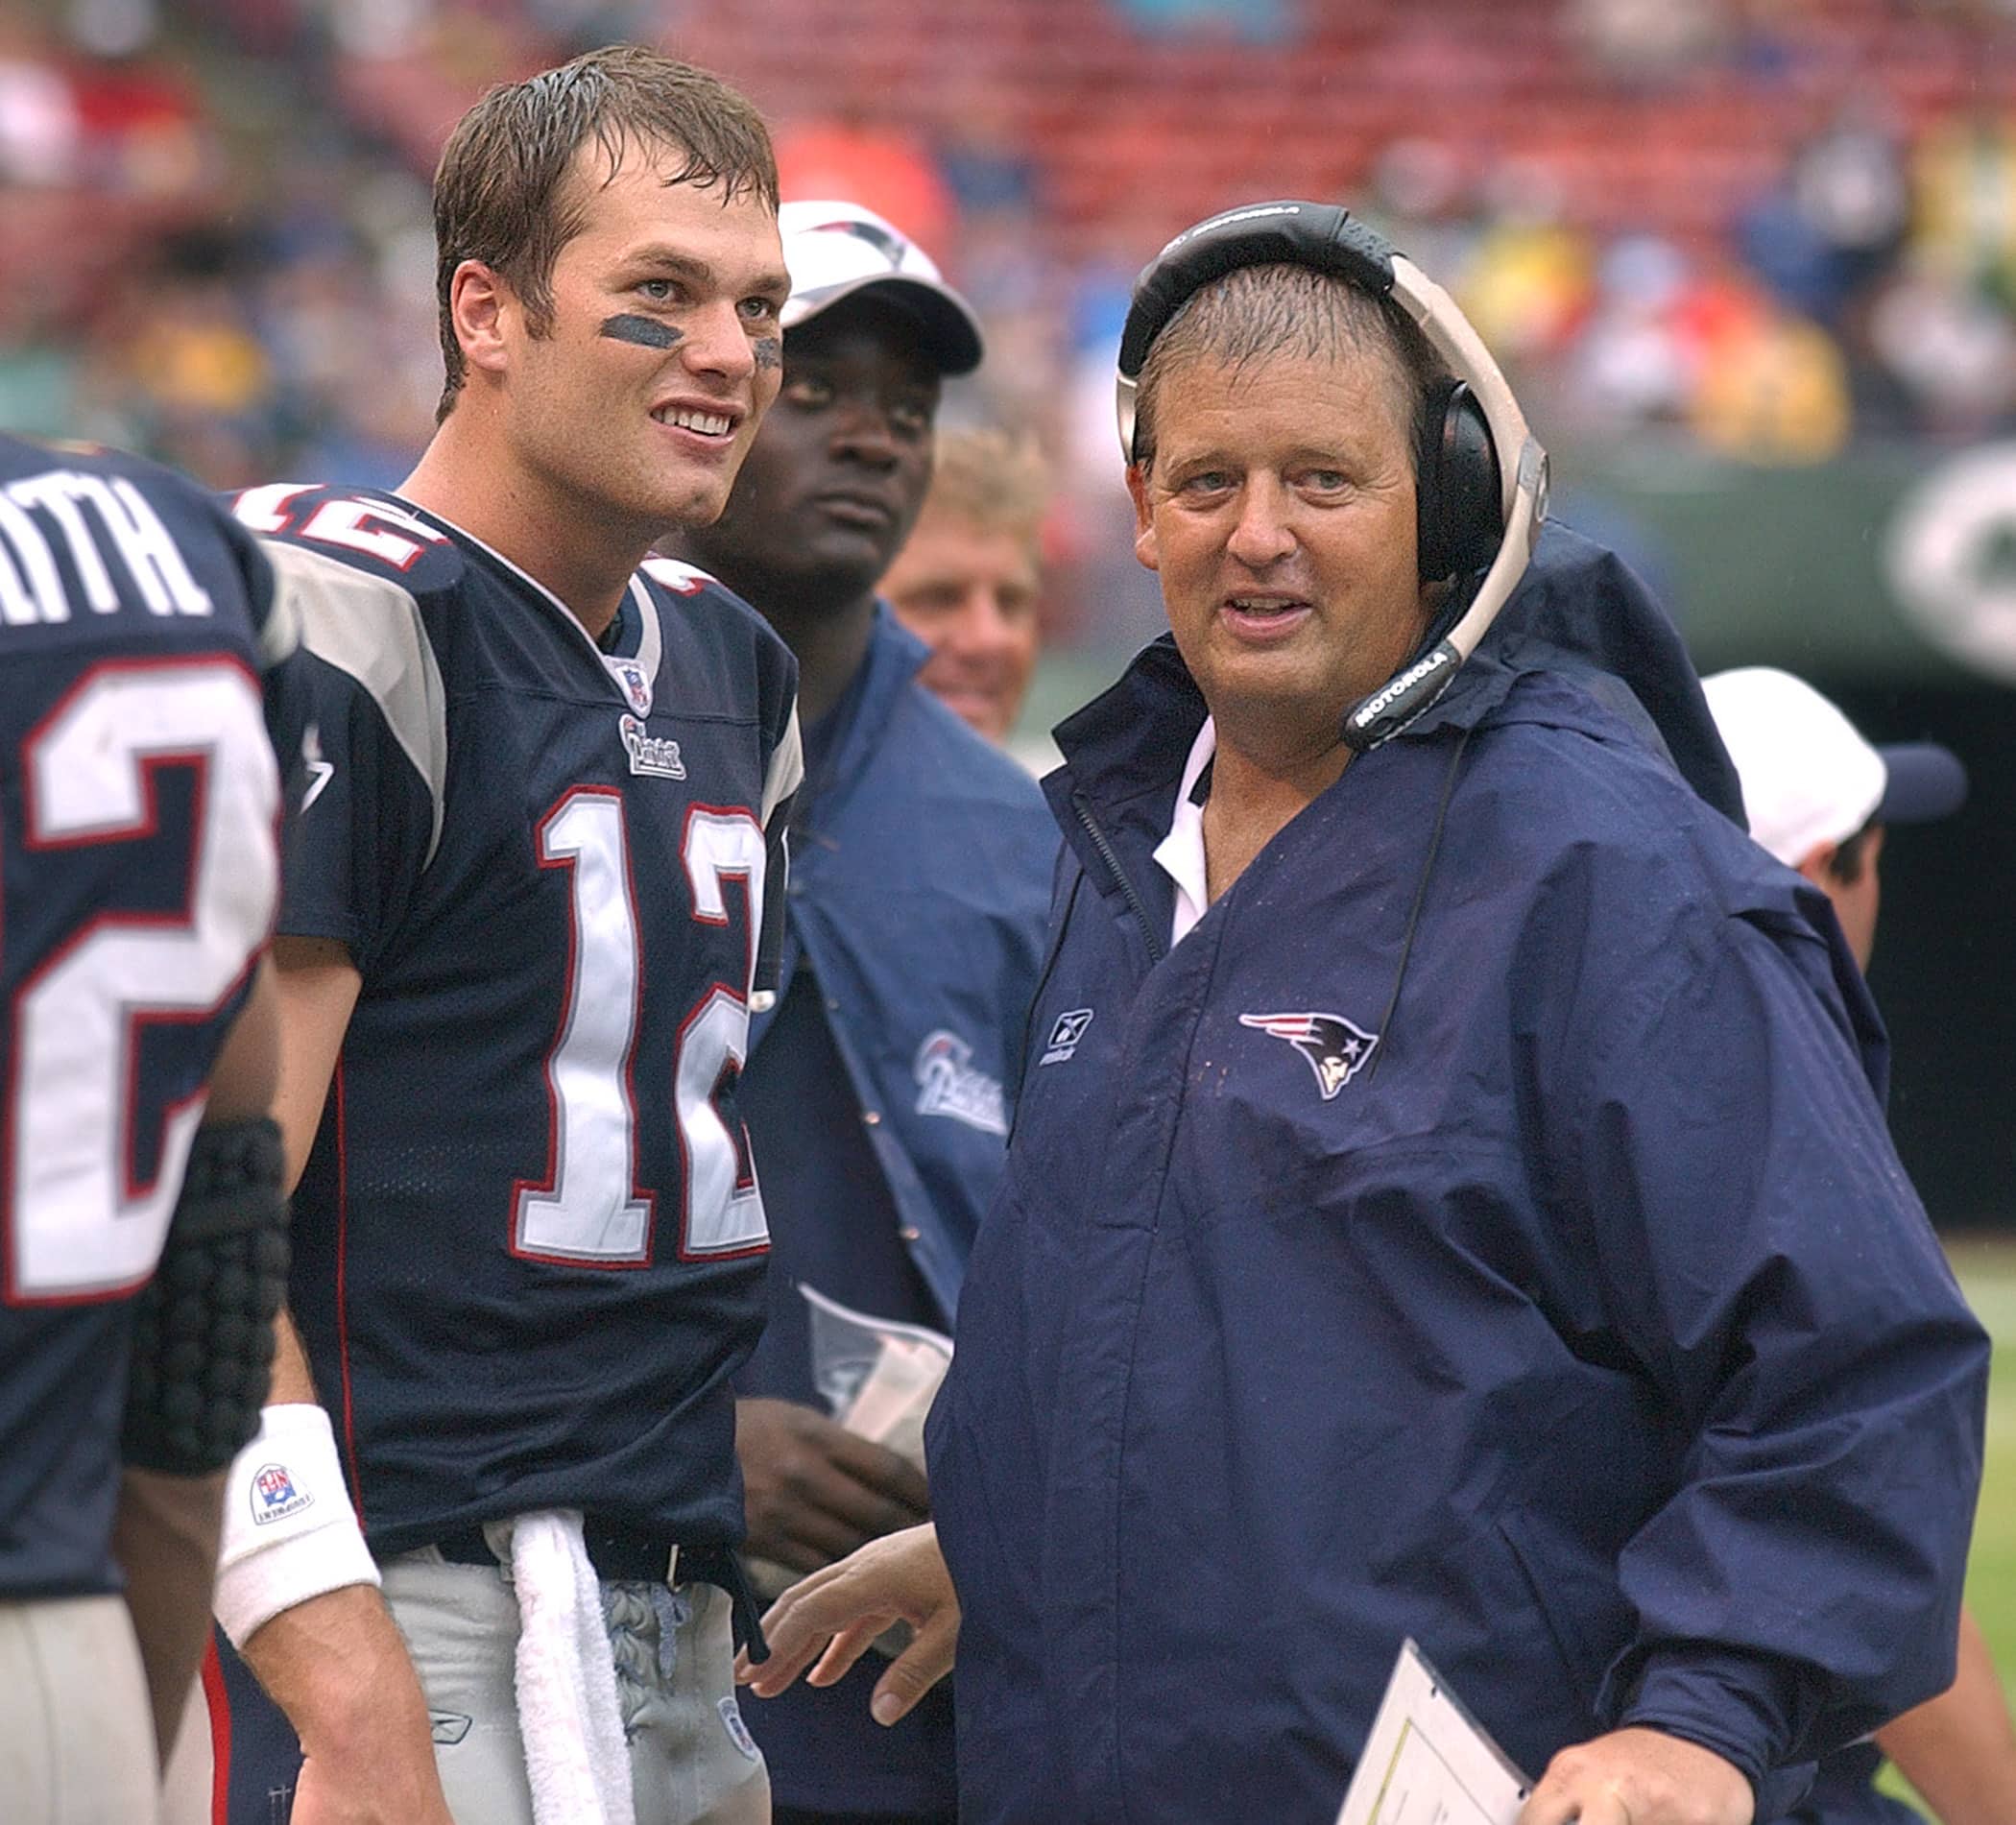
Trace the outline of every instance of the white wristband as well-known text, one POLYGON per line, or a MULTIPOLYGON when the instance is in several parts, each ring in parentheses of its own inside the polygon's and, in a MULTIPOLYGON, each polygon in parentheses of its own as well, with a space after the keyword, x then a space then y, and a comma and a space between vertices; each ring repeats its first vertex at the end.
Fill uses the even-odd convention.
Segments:
POLYGON ((346 1489, 328 1414, 319 1404, 272 1405, 263 1409, 260 1433, 236 1456, 228 1474, 214 1603, 216 1619, 235 1647, 275 1616, 312 1597, 351 1584, 379 1584, 379 1573, 364 1542, 346 1489))

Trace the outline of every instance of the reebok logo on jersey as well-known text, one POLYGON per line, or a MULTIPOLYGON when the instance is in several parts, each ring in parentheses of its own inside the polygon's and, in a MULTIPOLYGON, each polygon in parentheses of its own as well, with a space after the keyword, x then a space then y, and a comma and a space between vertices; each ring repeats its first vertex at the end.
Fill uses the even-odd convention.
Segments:
POLYGON ((1324 1101, 1332 1100, 1370 1058, 1380 1039, 1340 1016, 1318 1012, 1239 1015, 1240 1024, 1266 1032, 1293 1046, 1310 1065, 1324 1101))
POLYGON ((939 1028, 926 1037, 915 1057, 914 1073, 921 1090, 916 1108, 920 1115, 948 1117, 981 1131, 1005 1138, 1008 1132, 1003 1086, 971 1065, 972 1046, 950 1031, 939 1028))
POLYGON ((284 1464, 271 1462, 260 1467, 255 1474, 252 1487, 252 1518, 255 1525, 269 1525, 303 1510, 314 1502, 312 1494, 296 1486, 284 1464))
POLYGON ((688 778, 677 739, 652 736, 636 717, 626 714, 619 719, 619 731, 634 774, 683 780, 688 778))
POLYGON ((319 725, 310 724, 304 732, 301 746, 302 759, 308 781, 300 808, 303 813, 315 803, 333 778, 334 765, 324 757, 319 737, 319 725))
POLYGON ((1060 1015, 1052 1028, 1044 1050, 1039 1060, 1039 1067, 1062 1063, 1071 1058, 1094 1016, 1094 1010, 1088 1008, 1068 1011, 1060 1015))

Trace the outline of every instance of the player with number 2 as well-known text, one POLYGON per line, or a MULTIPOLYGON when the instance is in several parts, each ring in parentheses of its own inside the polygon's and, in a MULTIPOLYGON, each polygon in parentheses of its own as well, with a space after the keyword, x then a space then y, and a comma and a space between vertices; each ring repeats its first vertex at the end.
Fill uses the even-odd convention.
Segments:
POLYGON ((225 1469, 258 1419, 285 1261, 286 1210, 274 1123, 273 987, 263 961, 278 885, 279 780, 270 729, 288 741, 287 690, 298 624, 252 540, 190 482, 130 456, 0 436, 0 1813, 42 1825, 152 1824, 157 1813, 157 1746, 171 1737, 202 1650, 225 1469))

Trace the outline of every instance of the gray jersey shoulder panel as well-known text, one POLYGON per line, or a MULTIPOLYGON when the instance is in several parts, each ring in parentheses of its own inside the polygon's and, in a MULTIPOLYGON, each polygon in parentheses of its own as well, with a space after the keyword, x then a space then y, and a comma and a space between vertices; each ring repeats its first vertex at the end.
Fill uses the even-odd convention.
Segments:
POLYGON ((322 554, 278 540, 261 540, 276 570, 276 593, 290 598, 304 648, 355 681, 373 700, 396 742, 422 780, 431 802, 431 830, 425 860, 430 864, 441 840, 447 756, 445 696, 439 666, 414 597, 396 584, 322 554))
MULTIPOLYGON (((262 670, 273 670, 293 655, 301 643, 300 613, 296 590, 284 582, 276 564, 272 596, 264 625, 258 636, 258 650, 262 670)), ((262 551, 271 559, 272 547, 262 547, 262 551)))
POLYGON ((794 706, 784 734, 774 753, 764 786, 761 804, 761 820, 766 829, 776 806, 800 789, 804 777, 803 748, 799 719, 794 706))

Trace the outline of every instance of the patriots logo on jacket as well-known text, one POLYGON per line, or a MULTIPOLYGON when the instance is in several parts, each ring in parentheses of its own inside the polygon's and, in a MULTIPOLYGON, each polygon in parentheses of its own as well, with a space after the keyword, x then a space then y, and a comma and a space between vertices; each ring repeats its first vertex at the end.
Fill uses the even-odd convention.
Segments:
POLYGON ((972 1046, 953 1032, 940 1028, 927 1035, 915 1058, 914 1074, 920 1088, 917 1114, 950 1117, 981 1131, 1006 1138, 1009 1130, 1002 1086, 972 1065, 972 1046))
POLYGON ((1305 1057, 1316 1077, 1323 1100, 1332 1100, 1371 1056, 1380 1040, 1341 1016, 1319 1012, 1239 1015, 1240 1024, 1264 1031, 1289 1044, 1305 1057))

